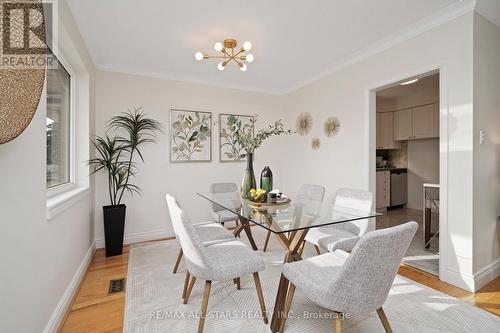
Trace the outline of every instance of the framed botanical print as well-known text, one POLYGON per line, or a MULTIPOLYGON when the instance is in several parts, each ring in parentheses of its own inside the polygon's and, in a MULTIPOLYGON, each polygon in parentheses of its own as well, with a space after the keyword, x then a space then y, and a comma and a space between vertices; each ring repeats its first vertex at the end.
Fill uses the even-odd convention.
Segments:
POLYGON ((175 163, 178 162, 207 162, 211 161, 211 144, 212 122, 212 113, 208 112, 184 110, 178 109, 171 109, 170 118, 170 161, 175 163))
POLYGON ((242 161, 246 161, 246 152, 242 145, 236 140, 235 132, 239 130, 245 131, 246 130, 250 130, 254 116, 230 114, 219 114, 219 159, 221 162, 242 161))

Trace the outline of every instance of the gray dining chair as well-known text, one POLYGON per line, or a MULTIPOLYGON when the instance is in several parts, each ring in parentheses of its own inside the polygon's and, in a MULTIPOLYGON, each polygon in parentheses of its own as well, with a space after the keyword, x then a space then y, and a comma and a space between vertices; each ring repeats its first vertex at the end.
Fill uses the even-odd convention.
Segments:
POLYGON ((353 249, 350 255, 342 250, 338 250, 309 258, 304 260, 283 265, 283 274, 290 282, 288 294, 280 327, 280 332, 284 331, 286 319, 291 307, 296 287, 305 294, 309 299, 323 307, 336 312, 336 333, 342 333, 343 318, 346 314, 353 315, 363 315, 376 311, 387 333, 392 332, 390 325, 382 307, 390 290, 400 264, 417 229, 417 222, 409 222, 395 227, 370 232, 363 236, 353 249))
MULTIPOLYGON (((216 204, 212 203, 211 207, 212 209, 212 215, 215 221, 223 225, 227 222, 235 222, 237 227, 239 224, 239 216, 227 210, 216 204)), ((239 196, 238 186, 234 183, 212 183, 210 186, 210 193, 215 194, 227 193, 228 194, 234 193, 239 196)), ((234 207, 237 208, 242 208, 240 207, 234 207)))
MULTIPOLYGON (((355 221, 311 229, 305 237, 305 241, 313 244, 318 254, 320 254, 320 248, 331 252, 340 249, 344 251, 350 252, 363 235, 368 231, 369 223, 369 219, 363 219, 355 221)), ((373 194, 368 191, 342 188, 338 190, 335 197, 333 206, 334 214, 344 214, 347 216, 351 213, 355 215, 360 212, 366 213, 371 212, 373 204, 373 194)))
POLYGON ((173 227, 183 250, 187 267, 186 280, 191 278, 184 297, 184 304, 187 304, 188 300, 196 279, 205 280, 205 286, 204 290, 198 329, 199 333, 203 332, 209 297, 212 281, 228 281, 238 279, 242 276, 249 274, 253 274, 255 284, 264 322, 267 324, 266 308, 258 272, 265 269, 265 265, 263 259, 254 251, 250 249, 243 243, 237 240, 216 244, 206 247, 202 241, 197 229, 191 223, 187 215, 182 209, 175 198, 166 193, 166 200, 168 205, 173 227))
MULTIPOLYGON (((310 202, 312 201, 320 203, 323 201, 325 191, 325 187, 320 185, 302 184, 299 189, 295 198, 293 198, 293 204, 297 204, 301 202, 306 202, 304 201, 310 202)), ((265 241, 264 245, 263 252, 266 252, 270 238, 271 234, 271 230, 268 230, 265 241)), ((278 223, 280 221, 275 221, 278 223)))

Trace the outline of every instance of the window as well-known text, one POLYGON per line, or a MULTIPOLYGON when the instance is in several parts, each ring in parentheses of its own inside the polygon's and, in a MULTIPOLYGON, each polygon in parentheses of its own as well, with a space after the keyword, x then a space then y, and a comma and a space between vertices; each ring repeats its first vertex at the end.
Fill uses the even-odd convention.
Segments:
POLYGON ((46 126, 47 160, 46 179, 47 189, 70 182, 70 146, 71 140, 70 136, 71 98, 71 91, 70 86, 71 80, 71 76, 61 63, 54 57, 57 62, 57 66, 47 69, 47 113, 46 126))

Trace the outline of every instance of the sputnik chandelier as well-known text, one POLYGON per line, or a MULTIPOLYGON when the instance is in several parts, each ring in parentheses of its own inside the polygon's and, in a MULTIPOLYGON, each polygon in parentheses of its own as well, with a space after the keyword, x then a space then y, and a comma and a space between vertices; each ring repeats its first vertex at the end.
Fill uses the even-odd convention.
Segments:
POLYGON ((253 62, 254 58, 253 54, 243 54, 251 49, 252 45, 249 41, 245 41, 240 49, 235 49, 237 46, 237 41, 234 39, 225 39, 222 44, 221 42, 215 42, 214 47, 215 51, 220 52, 220 55, 214 56, 210 55, 206 53, 198 52, 195 53, 195 58, 198 62, 204 59, 221 59, 221 61, 217 67, 220 71, 223 71, 229 62, 233 61, 238 64, 239 68, 243 72, 247 70, 247 65, 243 62, 247 62, 249 63, 253 62))

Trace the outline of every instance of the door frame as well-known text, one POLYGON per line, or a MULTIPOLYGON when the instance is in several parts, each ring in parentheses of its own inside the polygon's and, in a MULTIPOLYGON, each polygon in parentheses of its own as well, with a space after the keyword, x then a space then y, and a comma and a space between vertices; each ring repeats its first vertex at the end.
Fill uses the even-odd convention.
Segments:
POLYGON ((449 156, 448 133, 449 110, 448 105, 448 87, 447 72, 445 66, 441 65, 434 65, 415 70, 401 73, 394 77, 371 84, 365 89, 366 96, 365 131, 368 134, 366 138, 368 149, 365 160, 365 165, 367 172, 367 186, 372 193, 376 193, 376 92, 393 84, 411 77, 435 72, 439 74, 439 118, 440 122, 439 127, 439 152, 440 156, 439 163, 440 202, 439 215, 439 279, 447 282, 448 260, 448 246, 449 242, 448 223, 448 160, 449 156))

